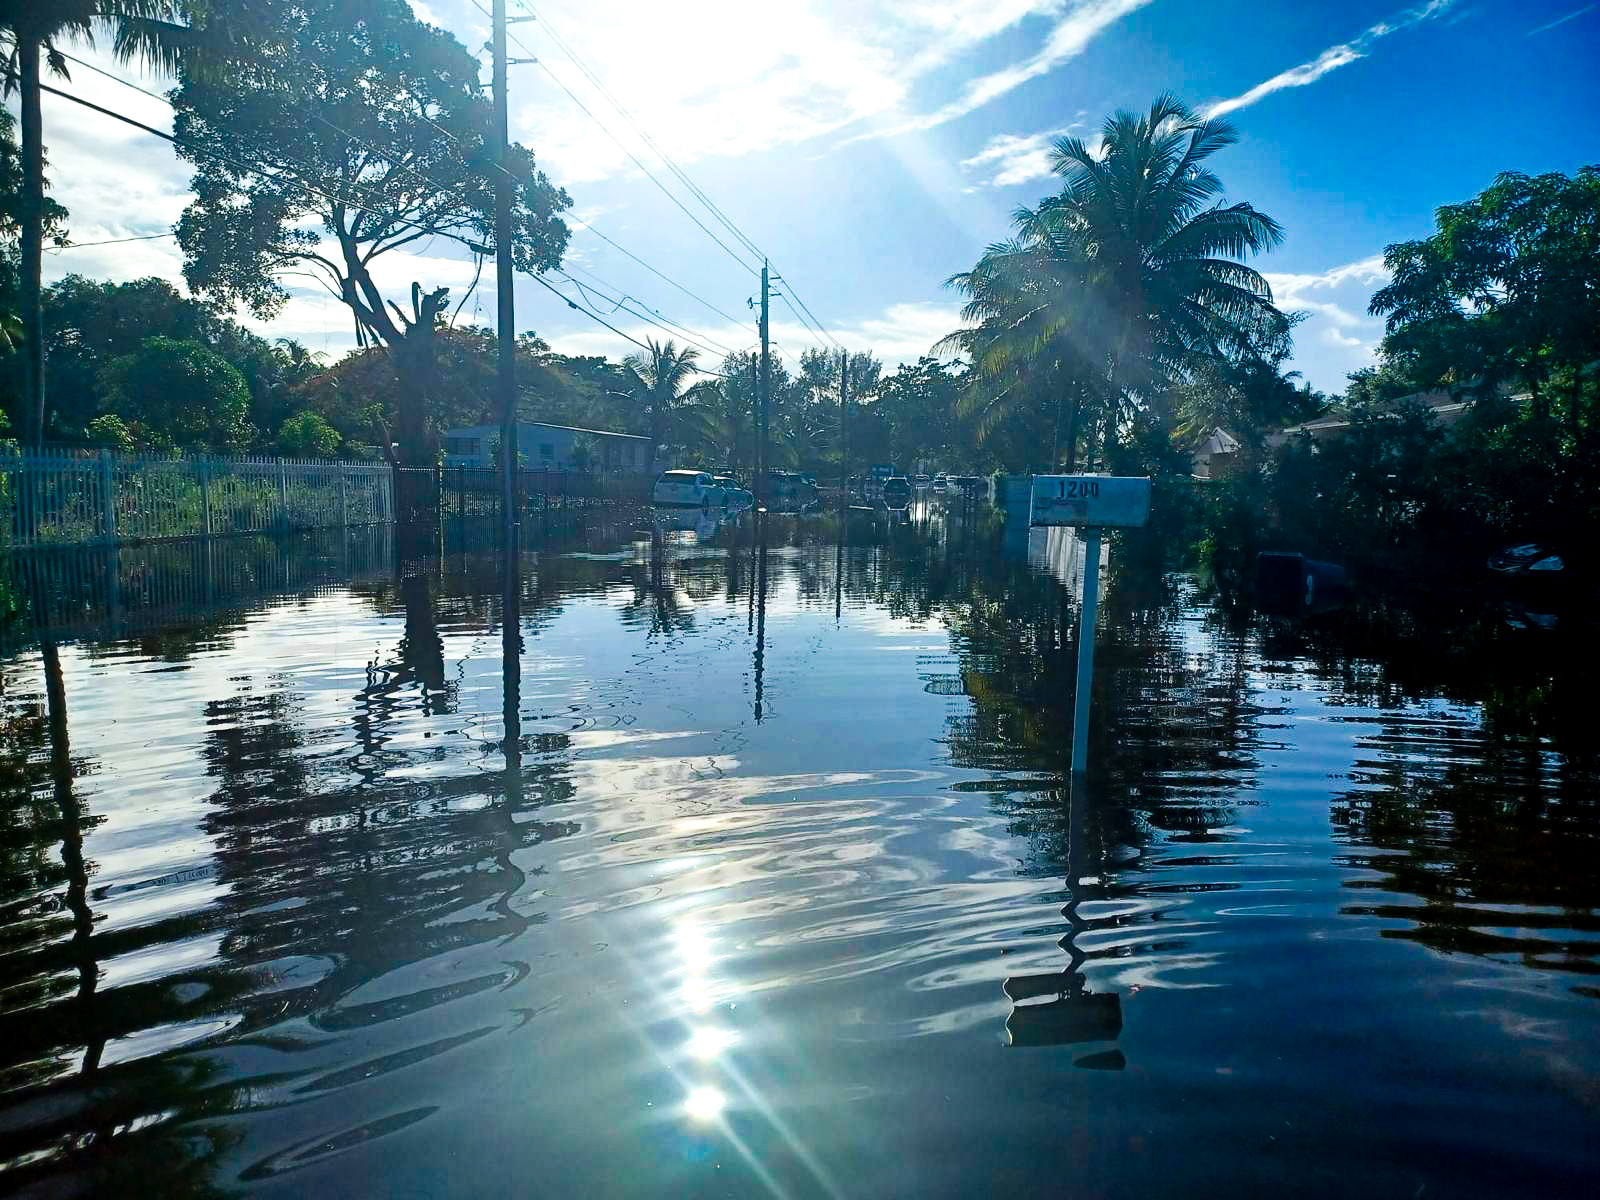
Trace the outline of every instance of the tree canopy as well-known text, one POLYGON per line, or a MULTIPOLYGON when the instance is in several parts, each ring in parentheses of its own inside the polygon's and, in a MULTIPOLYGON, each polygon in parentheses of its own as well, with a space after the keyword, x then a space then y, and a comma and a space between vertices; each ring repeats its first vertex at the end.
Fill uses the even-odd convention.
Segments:
POLYGON ((177 227, 192 288, 269 318, 286 304, 288 276, 313 280, 350 309, 358 343, 373 342, 395 356, 398 384, 392 401, 375 414, 383 446, 396 441, 402 461, 429 462, 437 440, 435 330, 443 323, 450 290, 413 282, 407 304, 397 304, 378 282, 376 265, 383 255, 439 237, 487 254, 493 234, 495 180, 502 169, 515 180, 512 257, 518 270, 537 271, 558 265, 569 234, 559 215, 571 202, 536 166, 532 151, 514 144, 502 163, 493 150, 491 105, 480 84, 478 61, 447 33, 417 20, 405 0, 299 0, 260 6, 228 73, 185 70, 174 100, 179 153, 194 165, 193 199, 177 227))
POLYGON ((1075 462, 1078 439, 1093 444, 1089 423, 1098 423, 1102 458, 1116 441, 1118 426, 1142 408, 1168 418, 1166 392, 1200 363, 1257 355, 1287 337, 1288 325, 1263 277, 1240 260, 1278 245, 1281 228, 1247 203, 1223 204, 1221 182, 1206 161, 1238 139, 1230 123, 1200 117, 1172 96, 1161 96, 1144 115, 1121 111, 1107 119, 1095 149, 1075 137, 1057 140, 1050 160, 1062 188, 1035 208, 1018 209, 1013 239, 991 246, 976 266, 949 281, 970 298, 963 315, 969 326, 945 340, 972 364, 970 404, 980 413, 980 432, 990 433, 1018 408, 1051 408, 1053 456, 1075 462))

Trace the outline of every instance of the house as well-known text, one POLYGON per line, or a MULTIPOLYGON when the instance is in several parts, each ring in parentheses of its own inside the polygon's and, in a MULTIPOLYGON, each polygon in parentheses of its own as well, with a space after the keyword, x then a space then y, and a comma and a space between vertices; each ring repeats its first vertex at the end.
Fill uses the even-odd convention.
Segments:
POLYGON ((1231 469, 1241 449, 1241 441, 1220 427, 1216 427, 1201 443, 1192 454, 1192 474, 1195 479, 1209 480, 1222 477, 1231 469))
MULTIPOLYGON (((651 468, 650 438, 616 432, 584 429, 537 422, 519 421, 517 427, 518 460, 526 469, 585 470, 628 473, 645 472, 651 468)), ((444 433, 444 463, 446 467, 496 467, 501 428, 499 424, 454 428, 444 433)))
MULTIPOLYGON (((1389 402, 1383 415, 1392 417, 1399 409, 1420 404, 1428 408, 1440 426, 1449 428, 1471 407, 1472 399, 1462 399, 1444 389, 1414 393, 1389 402)), ((1330 413, 1268 435, 1266 440, 1269 447, 1275 448, 1302 434, 1308 435, 1315 443, 1341 436, 1349 430, 1352 423, 1347 414, 1330 413)))

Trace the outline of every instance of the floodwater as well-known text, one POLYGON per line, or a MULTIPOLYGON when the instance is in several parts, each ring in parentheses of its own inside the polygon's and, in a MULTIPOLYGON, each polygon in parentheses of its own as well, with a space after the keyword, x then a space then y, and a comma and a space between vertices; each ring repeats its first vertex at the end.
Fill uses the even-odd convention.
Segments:
POLYGON ((751 522, 646 537, 625 527, 528 538, 519 587, 520 671, 503 671, 503 588, 493 554, 398 551, 388 534, 286 546, 247 541, 128 552, 42 571, 49 637, 8 650, 0 679, 0 1191, 26 1195, 523 1196, 1594 1196, 1600 1171, 1600 842, 1590 637, 1366 612, 1295 630, 1226 618, 1189 579, 1112 564, 1105 591, 1088 781, 1067 782, 1076 621, 1070 544, 937 513, 899 526, 858 519, 841 551, 830 520, 773 518, 763 553, 751 522))

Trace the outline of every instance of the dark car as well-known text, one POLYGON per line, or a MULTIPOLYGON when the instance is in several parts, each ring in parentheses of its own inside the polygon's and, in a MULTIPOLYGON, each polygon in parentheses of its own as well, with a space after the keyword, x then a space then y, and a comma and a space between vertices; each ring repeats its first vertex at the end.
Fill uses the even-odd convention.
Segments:
POLYGON ((892 509, 903 509, 909 505, 912 494, 912 488, 910 482, 903 477, 896 476, 885 480, 882 486, 882 494, 885 505, 892 509))

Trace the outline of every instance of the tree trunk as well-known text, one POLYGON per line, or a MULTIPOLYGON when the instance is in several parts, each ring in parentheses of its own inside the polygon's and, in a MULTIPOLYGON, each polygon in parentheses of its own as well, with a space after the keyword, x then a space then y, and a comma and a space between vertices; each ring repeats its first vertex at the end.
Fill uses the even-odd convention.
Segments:
POLYGON ((663 411, 662 396, 658 388, 652 388, 650 395, 651 461, 653 474, 656 469, 656 462, 664 435, 665 415, 663 411))
POLYGON ((40 77, 41 44, 36 37, 23 33, 18 36, 17 46, 20 74, 20 120, 23 179, 21 202, 21 298, 23 333, 25 427, 28 442, 36 447, 43 442, 45 415, 45 350, 41 284, 44 213, 44 179, 40 77))
POLYGON ((428 408, 436 373, 435 332, 431 325, 411 325, 398 339, 393 349, 398 385, 396 395, 394 437, 399 446, 398 457, 403 466, 430 466, 436 457, 428 416, 428 408))
POLYGON ((1070 475, 1076 471, 1077 457, 1078 423, 1081 410, 1081 400, 1075 400, 1070 409, 1066 433, 1066 455, 1065 470, 1070 475))

